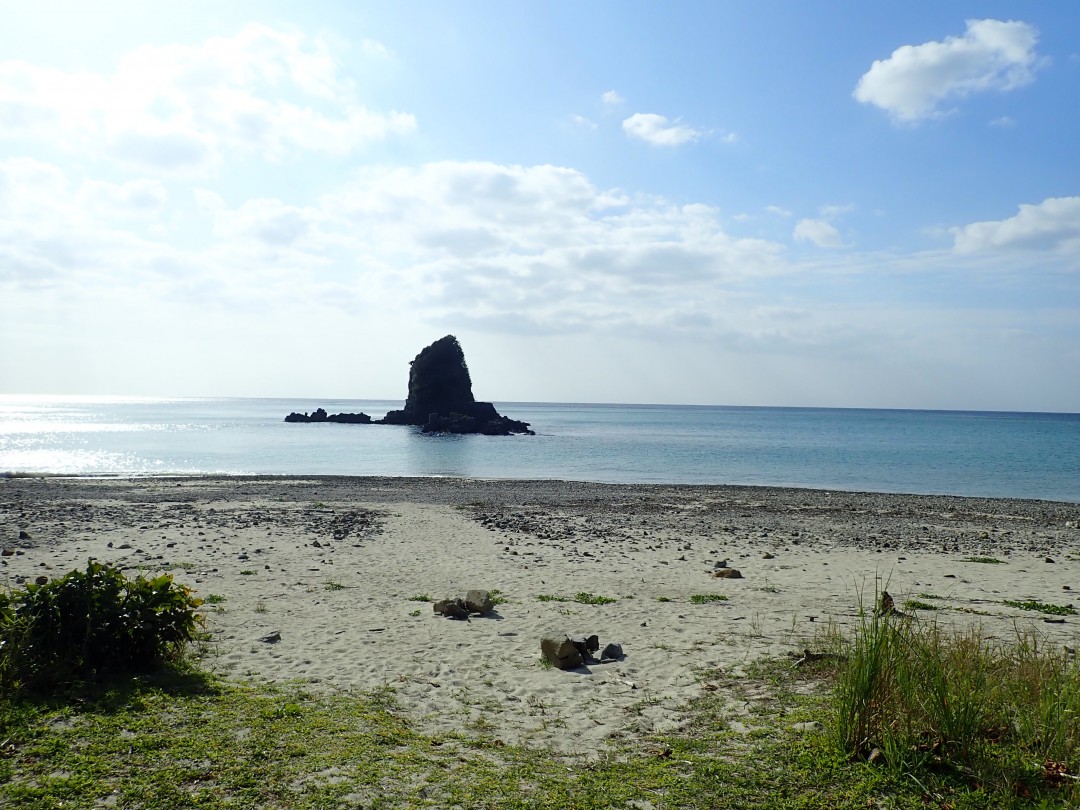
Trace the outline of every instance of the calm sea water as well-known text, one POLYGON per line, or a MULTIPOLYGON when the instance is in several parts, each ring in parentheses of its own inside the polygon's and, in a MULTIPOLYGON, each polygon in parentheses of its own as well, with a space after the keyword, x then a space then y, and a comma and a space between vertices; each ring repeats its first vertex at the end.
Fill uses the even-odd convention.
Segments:
POLYGON ((1054 414, 836 409, 495 403, 501 413, 532 423, 537 436, 428 436, 408 427, 283 423, 284 415, 293 410, 365 411, 377 418, 402 402, 345 400, 36 398, 0 396, 0 471, 95 476, 134 476, 168 474, 310 474, 555 479, 634 483, 715 483, 769 485, 884 492, 933 493, 1080 501, 1080 414, 1054 414))

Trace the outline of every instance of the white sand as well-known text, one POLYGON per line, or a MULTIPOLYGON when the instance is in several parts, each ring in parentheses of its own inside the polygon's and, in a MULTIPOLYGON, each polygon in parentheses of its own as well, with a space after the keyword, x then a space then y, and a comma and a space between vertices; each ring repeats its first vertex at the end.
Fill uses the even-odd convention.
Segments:
POLYGON ((980 623, 987 636, 1014 637, 1017 629, 1034 627, 1056 645, 1080 647, 1080 616, 1050 625, 1041 614, 1006 606, 1003 599, 1069 604, 1080 587, 1080 505, 723 488, 663 488, 370 479, 70 481, 0 480, 1 546, 17 551, 0 562, 0 581, 8 585, 85 565, 88 557, 145 573, 167 570, 203 598, 224 597, 204 608, 212 639, 208 666, 231 677, 299 681, 310 688, 344 690, 393 689, 405 709, 425 728, 482 732, 509 742, 545 744, 567 752, 595 753, 607 738, 675 728, 682 718, 681 708, 717 670, 731 674, 755 658, 802 649, 830 622, 849 628, 856 619, 860 592, 868 605, 883 582, 900 606, 911 597, 949 609, 918 612, 922 620, 980 623), (543 634, 593 634, 624 646, 625 659, 565 672, 542 666, 538 642, 543 634), (473 588, 498 589, 506 599, 492 616, 456 622, 433 614, 431 604, 412 597, 453 598, 473 588), (539 600, 542 595, 572 598, 580 592, 615 598, 606 606, 539 600), (721 558, 742 571, 743 579, 723 580, 709 574, 721 558), (728 601, 693 605, 694 594, 723 594, 728 601), (1002 565, 964 561, 978 553, 1000 557, 1002 565), (276 644, 259 640, 280 631, 276 644), (31 539, 15 541, 21 526, 31 539))

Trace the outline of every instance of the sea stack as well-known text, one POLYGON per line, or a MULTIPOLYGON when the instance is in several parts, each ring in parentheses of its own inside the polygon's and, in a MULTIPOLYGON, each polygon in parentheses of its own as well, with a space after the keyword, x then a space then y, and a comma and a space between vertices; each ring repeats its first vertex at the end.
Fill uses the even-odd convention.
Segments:
POLYGON ((447 335, 423 349, 411 363, 406 404, 402 410, 391 411, 380 421, 384 424, 411 425, 420 426, 423 432, 474 433, 493 435, 532 434, 528 424, 500 415, 491 403, 476 401, 473 395, 471 379, 462 348, 454 335, 447 335))

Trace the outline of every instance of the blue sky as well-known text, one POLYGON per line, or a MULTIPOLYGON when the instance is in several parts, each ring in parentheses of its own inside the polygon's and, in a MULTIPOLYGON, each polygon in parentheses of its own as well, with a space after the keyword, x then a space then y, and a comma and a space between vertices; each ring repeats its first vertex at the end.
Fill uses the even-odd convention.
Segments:
POLYGON ((403 398, 410 358, 447 332, 462 340, 478 397, 499 401, 530 400, 1080 411, 1080 39, 1080 7, 1070 3, 679 3, 143 3, 0 3, 0 393, 403 398))

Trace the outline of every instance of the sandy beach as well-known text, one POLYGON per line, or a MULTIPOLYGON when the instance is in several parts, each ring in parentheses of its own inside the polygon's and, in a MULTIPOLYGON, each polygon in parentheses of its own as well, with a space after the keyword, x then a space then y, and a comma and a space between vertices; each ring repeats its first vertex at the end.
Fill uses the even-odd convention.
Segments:
POLYGON ((710 686, 708 673, 737 671, 756 658, 802 650, 830 623, 846 629, 858 620, 860 594, 868 607, 883 586, 921 621, 978 623, 986 635, 1007 639, 1032 627, 1055 645, 1080 648, 1080 615, 1052 616, 1005 603, 1080 604, 1080 505, 1049 502, 708 486, 623 486, 580 483, 430 479, 266 478, 0 479, 0 581, 10 588, 42 575, 58 576, 95 558, 133 572, 168 572, 203 598, 209 641, 206 666, 229 677, 299 682, 306 688, 340 690, 393 689, 405 710, 423 727, 479 731, 507 741, 544 745, 575 754, 600 751, 605 740, 678 727, 685 702, 710 686), (626 657, 565 672, 542 665, 539 642, 544 634, 592 635, 622 645, 626 657), (457 622, 433 614, 431 600, 464 595, 470 589, 498 590, 501 601, 490 615, 457 622), (742 578, 718 579, 713 573, 725 560, 742 578), (578 593, 609 598, 605 605, 574 601, 578 593))

